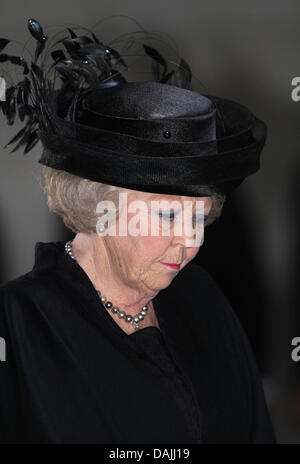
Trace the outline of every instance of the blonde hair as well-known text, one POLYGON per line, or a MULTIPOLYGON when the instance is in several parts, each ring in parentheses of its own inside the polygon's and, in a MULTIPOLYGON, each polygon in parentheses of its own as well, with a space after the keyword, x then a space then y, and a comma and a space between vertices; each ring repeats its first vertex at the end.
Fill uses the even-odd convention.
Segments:
MULTIPOLYGON (((75 233, 83 232, 88 233, 95 233, 97 222, 101 213, 96 212, 98 202, 106 200, 110 200, 114 203, 116 210, 116 220, 120 213, 120 207, 118 199, 120 192, 125 191, 121 187, 105 184, 80 177, 62 170, 58 170, 47 166, 43 166, 39 182, 43 190, 47 196, 47 203, 49 210, 59 215, 62 219, 67 228, 71 229, 75 233)), ((226 195, 216 193, 212 195, 212 207, 210 213, 205 222, 205 226, 209 225, 217 219, 221 214, 226 195)))

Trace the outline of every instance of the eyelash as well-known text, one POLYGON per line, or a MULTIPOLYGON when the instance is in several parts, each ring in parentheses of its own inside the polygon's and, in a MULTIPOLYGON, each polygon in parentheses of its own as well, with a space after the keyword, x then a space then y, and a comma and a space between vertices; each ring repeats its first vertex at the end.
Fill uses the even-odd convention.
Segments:
MULTIPOLYGON (((173 220, 175 219, 175 216, 173 212, 169 214, 167 213, 164 214, 164 212, 159 211, 158 215, 164 219, 173 220)), ((209 215, 204 215, 204 221, 206 221, 208 216, 209 215)), ((202 219, 203 216, 201 215, 197 221, 198 223, 198 220, 202 219)), ((195 218, 195 215, 192 217, 195 218)))

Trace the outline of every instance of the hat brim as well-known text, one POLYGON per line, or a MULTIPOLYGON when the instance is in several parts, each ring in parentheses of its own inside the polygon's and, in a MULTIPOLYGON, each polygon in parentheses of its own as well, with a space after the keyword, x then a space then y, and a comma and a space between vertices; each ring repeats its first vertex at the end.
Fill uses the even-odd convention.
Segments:
POLYGON ((53 133, 41 132, 41 138, 44 148, 40 163, 94 181, 140 191, 175 195, 198 196, 209 196, 215 190, 228 194, 248 176, 256 172, 260 166, 260 154, 265 142, 267 130, 266 124, 257 118, 244 106, 232 101, 218 97, 208 96, 217 107, 217 140, 210 142, 199 143, 197 142, 187 143, 156 142, 126 134, 117 133, 68 121, 58 115, 57 107, 51 114, 53 133))

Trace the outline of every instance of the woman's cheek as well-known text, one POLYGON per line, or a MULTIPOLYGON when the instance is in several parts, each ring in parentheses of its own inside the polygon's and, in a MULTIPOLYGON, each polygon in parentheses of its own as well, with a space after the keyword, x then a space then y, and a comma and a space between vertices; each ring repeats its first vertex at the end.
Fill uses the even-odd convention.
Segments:
POLYGON ((185 250, 185 257, 184 261, 185 265, 187 264, 195 258, 199 251, 200 247, 187 247, 185 250))
POLYGON ((150 254, 153 256, 161 256, 168 248, 170 244, 170 237, 166 236, 154 236, 148 235, 150 236, 143 237, 143 247, 146 253, 146 254, 150 254))

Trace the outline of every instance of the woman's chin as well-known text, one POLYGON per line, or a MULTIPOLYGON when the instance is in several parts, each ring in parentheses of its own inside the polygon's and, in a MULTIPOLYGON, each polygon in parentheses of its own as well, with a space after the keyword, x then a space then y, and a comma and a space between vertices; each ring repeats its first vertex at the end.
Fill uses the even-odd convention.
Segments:
POLYGON ((160 281, 159 279, 159 284, 156 286, 160 288, 158 289, 161 290, 169 286, 172 281, 176 275, 179 273, 172 272, 168 272, 170 273, 166 273, 165 276, 161 277, 160 281))

